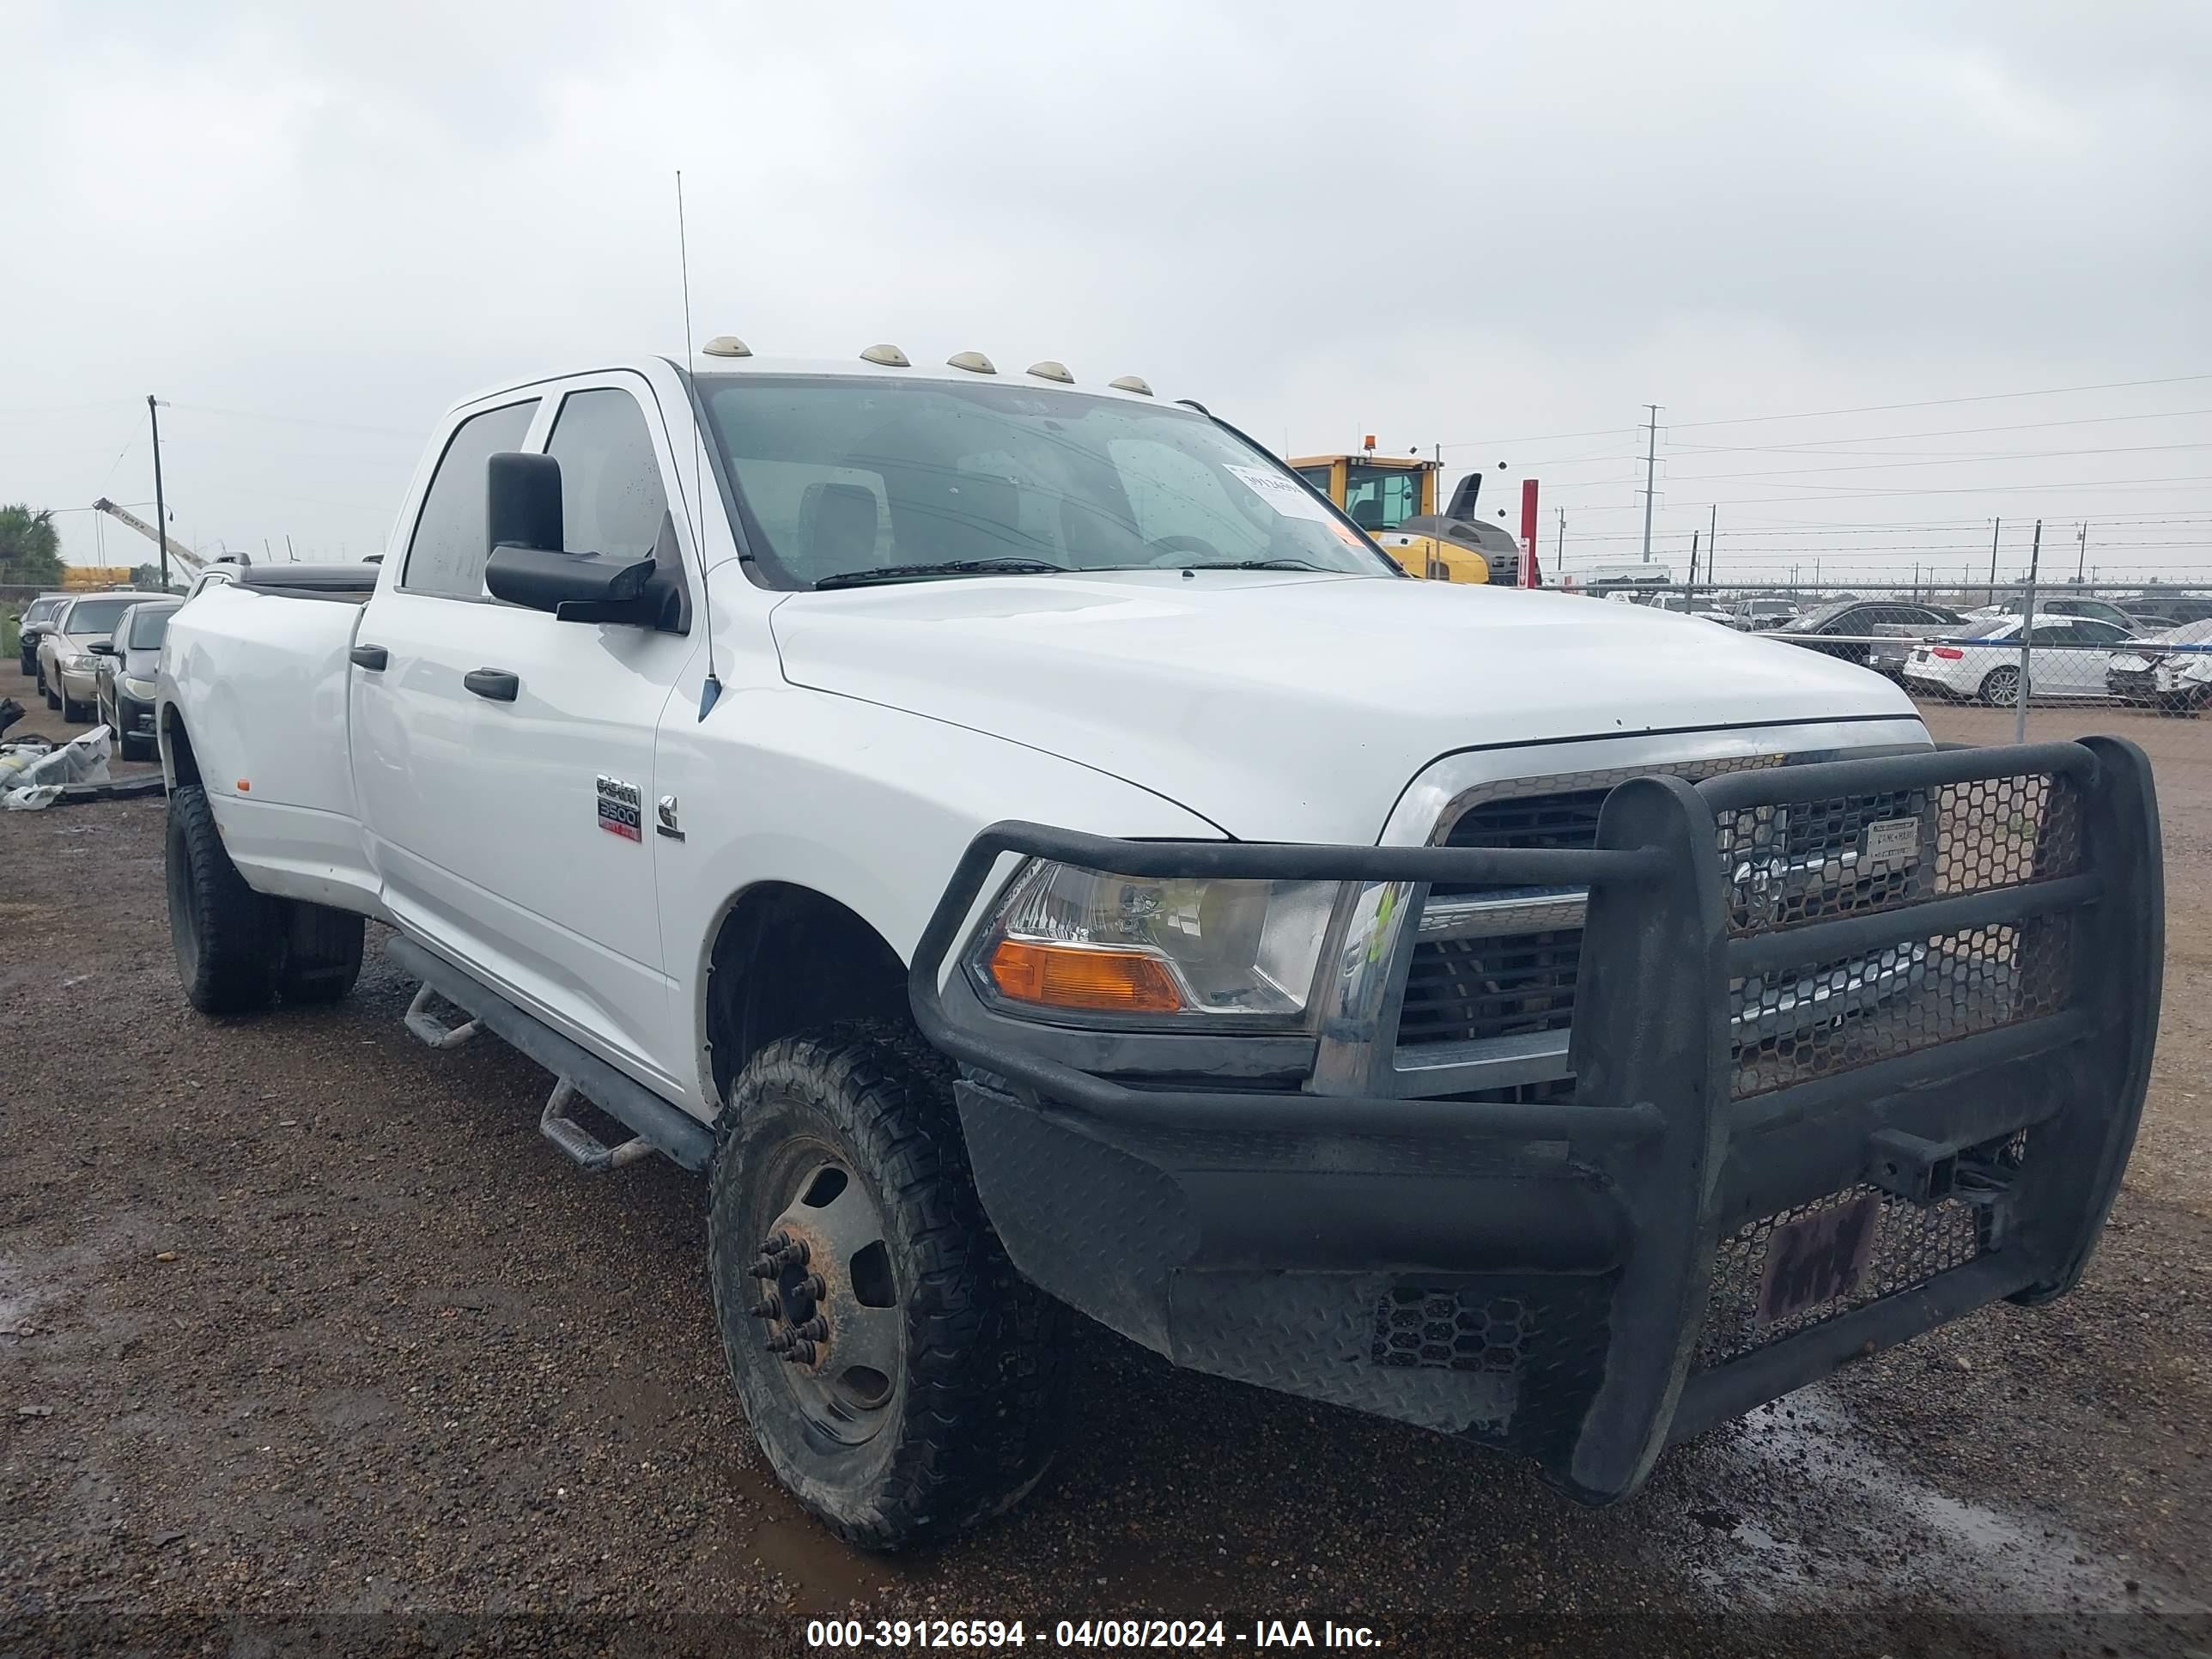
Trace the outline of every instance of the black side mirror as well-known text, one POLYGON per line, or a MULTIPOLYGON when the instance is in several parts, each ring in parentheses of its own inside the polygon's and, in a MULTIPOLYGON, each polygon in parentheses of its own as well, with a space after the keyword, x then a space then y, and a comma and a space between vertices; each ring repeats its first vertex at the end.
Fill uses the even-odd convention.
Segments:
POLYGON ((489 456, 487 464, 487 547, 494 552, 504 544, 558 552, 565 547, 560 462, 548 455, 503 452, 489 456))
POLYGON ((87 647, 88 653, 104 656, 120 656, 122 653, 111 640, 101 640, 89 644, 87 647))
POLYGON ((550 456, 505 452, 489 457, 487 466, 487 534, 489 550, 485 573, 486 587, 493 596, 515 605, 551 612, 562 621, 653 624, 659 619, 661 605, 644 594, 657 566, 654 559, 564 551, 560 463, 550 456))

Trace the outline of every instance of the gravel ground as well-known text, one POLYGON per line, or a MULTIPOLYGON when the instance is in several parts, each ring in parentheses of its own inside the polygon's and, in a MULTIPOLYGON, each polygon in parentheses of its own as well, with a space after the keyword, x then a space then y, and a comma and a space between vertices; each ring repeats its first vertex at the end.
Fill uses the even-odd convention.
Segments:
MULTIPOLYGON (((1414 1431, 1181 1372, 1091 1327, 1075 1441, 1018 1515, 950 1547, 909 1559, 858 1557, 823 1535, 767 1477, 724 1377, 702 1278, 702 1188, 665 1164, 586 1179, 533 1132, 547 1077, 492 1041, 435 1054, 399 1025, 410 987, 374 956, 356 995, 336 1007, 218 1024, 191 1013, 177 989, 164 924, 158 800, 0 816, 0 1651, 799 1651, 807 1617, 1023 1619, 1032 1646, 1060 1619, 1140 1614, 1221 1618, 1231 1650, 1263 1619, 1369 1626, 1394 1651, 1508 1653, 2210 1653, 2212 1188, 2204 936, 2212 724, 2038 714, 2039 735, 2120 723, 2157 755, 2167 826, 2172 921, 2166 1018, 2151 1109, 2112 1233, 2081 1292, 2044 1311, 1994 1309, 1673 1453, 1637 1499, 1601 1513, 1574 1509, 1516 1465, 1414 1431)), ((1996 737, 1997 722, 1966 710, 1934 717, 1943 736, 1996 737)))

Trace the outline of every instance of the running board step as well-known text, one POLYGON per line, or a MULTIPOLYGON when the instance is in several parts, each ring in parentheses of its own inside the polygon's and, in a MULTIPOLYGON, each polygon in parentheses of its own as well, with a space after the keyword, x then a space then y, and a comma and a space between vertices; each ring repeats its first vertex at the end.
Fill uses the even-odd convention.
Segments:
POLYGON ((541 1133, 562 1150, 580 1168, 591 1173, 605 1173, 649 1155, 656 1150, 641 1134, 611 1147, 601 1141, 568 1113, 580 1097, 572 1079, 563 1077, 557 1081, 544 1108, 539 1126, 541 1133))
POLYGON ((442 1024, 430 1010, 434 1000, 442 1000, 428 982, 421 984, 403 1019, 409 1031, 434 1049, 448 1049, 459 1047, 477 1035, 483 1028, 482 1020, 473 1018, 450 1026, 442 1024))
POLYGON ((540 1130, 586 1170, 616 1168, 655 1149, 686 1170, 702 1170, 714 1155, 714 1136, 708 1127, 459 968, 403 936, 388 941, 383 953, 400 972, 472 1017, 463 1028, 443 1028, 429 1015, 421 992, 410 1009, 409 1030, 434 1046, 451 1047, 464 1040, 453 1033, 480 1026, 522 1052, 560 1079, 540 1118, 540 1130), (577 1094, 632 1131, 635 1140, 609 1148, 568 1115, 577 1094))

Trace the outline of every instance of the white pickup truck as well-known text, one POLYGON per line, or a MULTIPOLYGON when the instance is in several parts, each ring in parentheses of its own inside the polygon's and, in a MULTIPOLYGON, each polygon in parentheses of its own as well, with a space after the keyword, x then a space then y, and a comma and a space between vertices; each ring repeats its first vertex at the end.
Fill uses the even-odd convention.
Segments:
POLYGON ((847 1539, 894 1548, 1004 1510, 1041 1478, 1061 1425, 1071 1306, 1181 1364, 1520 1452, 1586 1502, 1632 1492, 1667 1444, 1975 1307, 2055 1296, 2081 1273, 2133 1143, 2158 1011, 2163 913, 2156 813, 2142 756, 2115 739, 1983 750, 1936 748, 1899 689, 1853 665, 1634 606, 1408 579, 1282 463, 1199 407, 1162 403, 1138 381, 1079 388, 1056 362, 1006 375, 971 353, 929 371, 880 346, 854 363, 764 361, 725 337, 690 366, 650 359, 514 383, 456 405, 427 448, 380 567, 248 569, 191 598, 169 626, 158 692, 174 950, 191 1002, 212 1015, 343 996, 360 969, 365 917, 393 929, 386 957, 422 987, 408 1024, 434 1044, 489 1030, 556 1076, 545 1132, 590 1170, 658 1153, 708 1176, 709 1271, 728 1360, 755 1435, 790 1488, 847 1539))

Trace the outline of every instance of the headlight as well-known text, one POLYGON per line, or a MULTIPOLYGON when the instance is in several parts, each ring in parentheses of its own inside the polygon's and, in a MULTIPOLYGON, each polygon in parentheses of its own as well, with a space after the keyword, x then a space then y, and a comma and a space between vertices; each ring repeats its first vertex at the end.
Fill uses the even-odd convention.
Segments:
POLYGON ((66 672, 91 672, 96 665, 98 659, 90 653, 71 653, 60 658, 60 667, 66 672))
POLYGON ((1128 877, 1037 860, 1020 872, 970 955, 968 967, 981 988, 999 1000, 1033 1009, 1169 1019, 1289 1020, 1304 1014, 1340 885, 1333 883, 1168 879, 1128 877))
POLYGON ((118 680, 123 691, 135 700, 149 702, 154 700, 158 689, 155 680, 124 678, 118 680))

